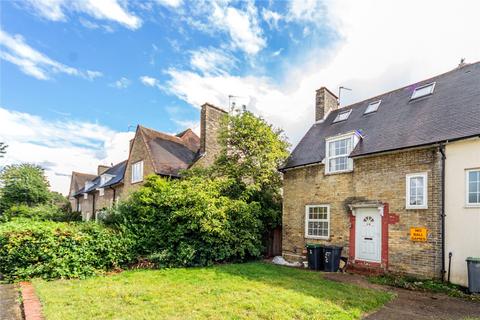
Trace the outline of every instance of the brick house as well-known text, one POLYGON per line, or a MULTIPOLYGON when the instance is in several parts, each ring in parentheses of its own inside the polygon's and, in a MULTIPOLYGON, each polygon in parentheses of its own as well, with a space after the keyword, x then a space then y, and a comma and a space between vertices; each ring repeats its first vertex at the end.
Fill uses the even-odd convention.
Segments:
POLYGON ((445 265, 448 259, 445 246, 445 232, 458 232, 450 238, 464 238, 461 256, 458 242, 459 268, 465 268, 464 255, 480 256, 480 240, 477 236, 480 222, 480 62, 459 67, 449 72, 339 109, 337 96, 324 87, 316 91, 315 122, 293 151, 281 169, 283 173, 283 228, 282 255, 289 261, 304 261, 306 243, 321 243, 341 246, 350 266, 368 272, 392 272, 424 277, 442 277, 446 271, 445 265), (455 216, 468 193, 473 202, 461 225, 453 229, 453 221, 461 221, 455 216), (472 155, 467 163, 459 163, 452 154, 456 152, 452 145, 468 141, 462 152, 472 155), (464 190, 458 195, 464 199, 452 207, 450 212, 446 211, 445 200, 455 197, 444 191, 451 189, 464 190), (465 183, 465 174, 452 173, 459 181, 445 179, 450 167, 460 172, 467 169, 473 172, 465 183), (450 224, 445 224, 445 214, 450 218, 450 224), (451 150, 450 156, 445 157, 446 150, 451 150), (472 233, 460 233, 462 229, 472 233))
POLYGON ((180 178, 180 171, 194 167, 199 167, 211 165, 220 149, 217 139, 221 117, 226 114, 224 110, 209 104, 205 104, 201 107, 200 128, 201 134, 199 138, 190 128, 176 135, 163 133, 138 125, 134 137, 130 142, 128 159, 112 166, 98 166, 97 176, 73 172, 69 196, 71 200, 73 210, 81 212, 84 220, 96 219, 98 211, 109 207, 118 200, 126 197, 142 185, 146 176, 153 174, 173 178, 180 178))

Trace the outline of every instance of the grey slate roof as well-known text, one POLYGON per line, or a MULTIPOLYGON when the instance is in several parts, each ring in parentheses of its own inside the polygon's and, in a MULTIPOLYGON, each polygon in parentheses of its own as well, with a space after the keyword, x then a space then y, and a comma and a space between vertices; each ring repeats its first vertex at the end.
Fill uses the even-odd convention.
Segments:
POLYGON ((480 136, 480 61, 393 91, 354 104, 331 112, 323 122, 314 124, 302 139, 280 170, 321 162, 325 156, 325 138, 362 129, 363 137, 349 156, 355 157, 406 148, 426 145, 474 136, 480 136), (432 95, 413 100, 409 100, 416 87, 436 81, 434 91, 432 95), (364 113, 369 103, 380 99, 382 100, 377 112, 365 115, 364 113), (332 123, 339 112, 349 109, 353 110, 346 121, 332 123))
POLYGON ((96 190, 98 188, 103 188, 112 186, 119 183, 123 181, 124 176, 127 162, 127 159, 117 164, 106 170, 103 174, 108 174, 114 176, 114 177, 106 182, 102 185, 100 184, 101 180, 101 176, 97 176, 92 180, 92 184, 86 190, 84 186, 76 192, 73 196, 76 196, 96 190))

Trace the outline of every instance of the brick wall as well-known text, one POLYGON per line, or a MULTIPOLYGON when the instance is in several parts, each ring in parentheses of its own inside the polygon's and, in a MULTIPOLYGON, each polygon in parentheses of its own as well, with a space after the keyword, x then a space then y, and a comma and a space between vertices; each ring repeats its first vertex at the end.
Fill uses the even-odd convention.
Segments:
POLYGON ((151 159, 141 133, 137 131, 137 133, 134 139, 127 164, 125 172, 122 194, 127 195, 138 189, 142 185, 144 181, 146 176, 156 173, 151 159), (143 160, 143 168, 144 180, 141 182, 133 183, 133 185, 131 181, 132 173, 132 165, 137 162, 143 160))
POLYGON ((301 260, 305 243, 326 243, 344 246, 344 256, 349 255, 349 237, 351 213, 348 204, 358 201, 377 201, 388 204, 390 213, 398 215, 398 222, 388 225, 388 270, 396 272, 428 277, 440 277, 441 261, 441 227, 440 204, 441 194, 440 155, 436 149, 431 148, 362 158, 354 160, 354 171, 350 173, 324 175, 324 165, 318 165, 287 171, 284 175, 283 234, 283 256, 289 260, 301 260), (330 204, 330 240, 305 239, 305 207, 309 204, 330 204), (406 173, 428 172, 428 209, 406 210, 406 173), (410 227, 426 227, 428 231, 428 242, 412 242, 409 237, 410 227))

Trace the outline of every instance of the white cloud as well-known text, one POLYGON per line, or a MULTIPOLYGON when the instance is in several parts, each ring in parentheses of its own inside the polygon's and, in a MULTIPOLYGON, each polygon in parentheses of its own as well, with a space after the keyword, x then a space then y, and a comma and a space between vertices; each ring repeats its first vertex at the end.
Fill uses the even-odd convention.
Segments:
POLYGON ((193 132, 199 136, 200 134, 200 123, 199 121, 185 120, 180 120, 172 118, 171 120, 177 124, 181 129, 182 130, 191 129, 193 132))
POLYGON ((235 67, 236 59, 231 55, 224 50, 208 47, 210 48, 201 48, 191 52, 191 56, 190 63, 193 68, 205 74, 224 74, 228 71, 235 67))
POLYGON ((330 3, 329 1, 307 0, 290 0, 288 8, 287 20, 291 21, 304 22, 311 22, 317 24, 325 24, 327 16, 327 9, 330 3))
POLYGON ((0 108, 0 135, 2 141, 8 145, 7 153, 4 158, 0 158, 0 166, 10 164, 26 162, 38 164, 44 166, 51 185, 52 190, 67 194, 69 185, 71 171, 77 171, 88 173, 96 173, 97 165, 115 163, 125 160, 128 156, 129 141, 133 136, 134 132, 116 132, 106 127, 93 123, 74 121, 49 121, 27 113, 18 112, 0 108))
POLYGON ((158 3, 165 6, 173 8, 177 8, 181 6, 183 1, 181 0, 157 0, 158 3))
POLYGON ((25 3, 39 15, 49 20, 56 21, 67 21, 65 11, 74 11, 87 14, 99 20, 106 20, 116 22, 130 29, 138 29, 142 23, 141 19, 127 10, 125 3, 126 2, 114 0, 33 0, 27 0, 25 3))
POLYGON ((278 29, 278 22, 285 17, 282 16, 282 15, 277 12, 273 11, 263 8, 262 11, 262 16, 263 18, 267 23, 271 29, 278 29))
POLYGON ((0 52, 0 58, 18 66, 25 74, 29 75, 41 80, 45 80, 50 79, 52 74, 61 73, 85 78, 90 80, 102 76, 101 72, 89 70, 85 72, 63 64, 50 58, 29 46, 21 35, 12 36, 0 29, 0 47, 3 49, 0 52))
POLYGON ((128 87, 131 83, 131 82, 128 78, 124 77, 122 77, 116 81, 115 82, 110 85, 118 89, 124 89, 128 87))
POLYGON ((314 22, 320 27, 334 29, 340 40, 326 49, 323 43, 317 48, 303 54, 285 67, 283 78, 275 80, 263 77, 238 77, 227 74, 217 75, 201 74, 185 70, 171 69, 167 71, 171 78, 167 85, 168 91, 196 107, 207 101, 222 106, 227 106, 229 94, 247 97, 249 109, 263 116, 275 125, 284 129, 295 145, 313 122, 315 90, 325 85, 335 93, 341 84, 354 90, 342 96, 342 105, 349 104, 455 68, 462 56, 471 62, 480 60, 480 46, 477 40, 480 21, 476 16, 480 9, 480 2, 468 1, 450 3, 431 0, 419 2, 411 0, 401 2, 373 1, 333 1, 325 3, 317 9, 328 11, 315 14, 329 17, 318 21, 308 10, 308 5, 318 6, 316 2, 292 2, 304 6, 296 8, 290 16, 314 22))
POLYGON ((158 79, 148 76, 142 76, 141 75, 140 80, 144 85, 152 87, 158 87, 160 86, 159 81, 158 79))
POLYGON ((183 18, 190 26, 206 33, 213 34, 216 32, 227 32, 230 38, 230 48, 242 51, 251 56, 255 55, 266 46, 266 41, 258 21, 258 12, 256 7, 252 0, 240 2, 242 6, 238 8, 230 5, 228 1, 217 0, 206 2, 195 2, 192 11, 187 13, 183 18))

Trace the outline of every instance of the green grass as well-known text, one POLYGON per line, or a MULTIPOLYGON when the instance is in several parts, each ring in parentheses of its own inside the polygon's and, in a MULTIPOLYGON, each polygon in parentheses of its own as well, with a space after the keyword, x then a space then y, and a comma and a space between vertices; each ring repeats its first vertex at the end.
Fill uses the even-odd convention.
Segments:
POLYGON ((73 319, 358 319, 365 313, 381 307, 393 297, 388 293, 361 288, 351 285, 334 282, 323 279, 321 273, 277 266, 259 262, 251 263, 223 265, 206 268, 200 268, 128 271, 110 276, 90 278, 85 280, 62 280, 54 281, 34 280, 34 285, 42 302, 47 320, 60 319, 64 320, 73 319))
POLYGON ((418 279, 413 277, 393 275, 384 275, 380 276, 372 276, 368 278, 370 282, 383 285, 387 285, 417 291, 421 291, 437 293, 442 293, 454 297, 462 298, 468 300, 476 301, 480 302, 480 295, 471 295, 466 293, 464 288, 457 285, 433 279, 418 279))

